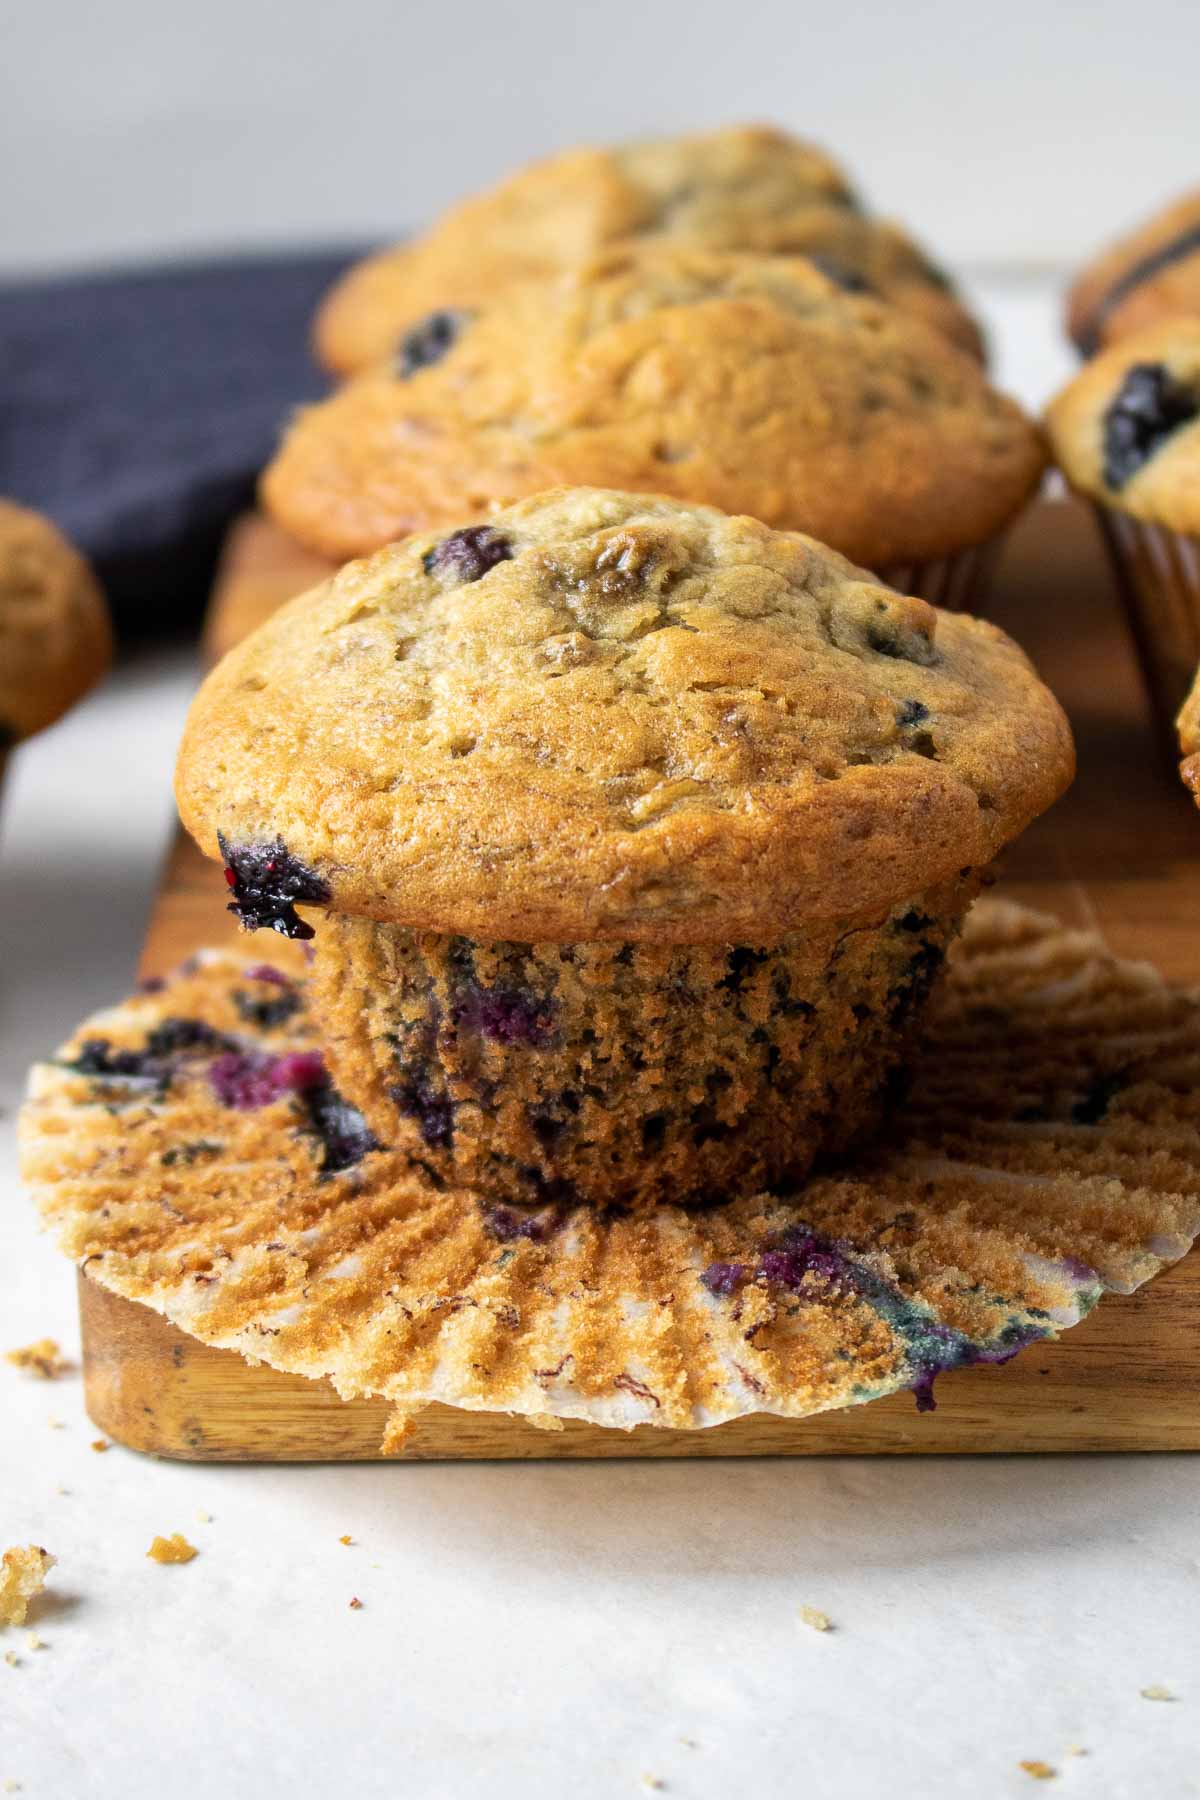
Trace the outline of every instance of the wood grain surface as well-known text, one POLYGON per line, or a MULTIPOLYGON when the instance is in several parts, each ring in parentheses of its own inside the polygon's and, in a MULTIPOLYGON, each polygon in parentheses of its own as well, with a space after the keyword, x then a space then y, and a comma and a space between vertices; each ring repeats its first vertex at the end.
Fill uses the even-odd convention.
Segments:
MULTIPOLYGON (((1017 528, 1002 560, 988 612, 1025 645, 1070 712, 1079 747, 1080 773, 1072 793, 1013 848, 999 892, 1099 931, 1116 954, 1151 960, 1172 979, 1200 982, 1200 820, 1163 752, 1092 518, 1075 504, 1042 503, 1017 528)), ((1035 1347, 1002 1368, 962 1370, 939 1380, 937 1412, 917 1416, 911 1394, 800 1422, 755 1417, 702 1432, 612 1432, 577 1423, 551 1434, 512 1418, 433 1406, 419 1417, 403 1454, 421 1459, 1200 1449, 1200 1255, 1194 1254, 1133 1297, 1112 1296, 1059 1343, 1035 1347)), ((329 1385, 279 1373, 193 1341, 143 1307, 113 1297, 80 1278, 87 1407, 96 1424, 112 1438, 155 1454, 205 1460, 341 1460, 377 1457, 388 1406, 379 1401, 340 1402, 329 1385)), ((323 577, 326 569, 261 520, 248 518, 233 532, 214 595, 205 648, 218 656, 285 600, 323 577)), ((146 945, 142 973, 163 973, 198 945, 238 943, 217 868, 180 840, 172 851, 146 945)))

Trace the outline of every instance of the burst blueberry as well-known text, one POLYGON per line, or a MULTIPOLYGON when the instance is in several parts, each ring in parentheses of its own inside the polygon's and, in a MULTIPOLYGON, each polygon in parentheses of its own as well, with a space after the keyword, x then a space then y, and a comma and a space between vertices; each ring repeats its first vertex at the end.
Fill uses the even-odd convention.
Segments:
POLYGON ((407 331, 401 340, 396 359, 396 374, 406 381, 419 371, 439 363, 454 345, 468 316, 464 311, 446 308, 432 312, 407 331))
POLYGON ((480 579, 501 562, 512 559, 513 552, 510 540, 502 533, 489 526, 482 525, 463 528, 449 535, 424 555, 423 566, 427 574, 449 574, 460 584, 472 583, 480 579))
POLYGON ((233 846, 218 832, 218 844, 225 863, 224 877, 233 897, 228 907, 247 931, 268 928, 287 938, 309 939, 314 935, 312 928, 295 911, 296 903, 328 905, 331 891, 321 877, 291 853, 280 838, 264 845, 233 846))
POLYGON ((1200 416, 1200 401, 1194 388, 1178 379, 1161 364, 1136 364, 1128 370, 1117 394, 1103 417, 1104 480, 1111 489, 1122 488, 1153 456, 1174 433, 1200 416))

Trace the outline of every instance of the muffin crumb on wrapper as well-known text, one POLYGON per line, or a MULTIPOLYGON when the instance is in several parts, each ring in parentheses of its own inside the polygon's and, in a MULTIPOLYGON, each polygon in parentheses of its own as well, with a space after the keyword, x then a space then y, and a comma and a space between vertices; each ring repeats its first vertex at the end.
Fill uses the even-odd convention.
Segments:
POLYGON ((378 1139, 422 1159, 440 1178, 480 1188, 502 1202, 644 1205, 705 1200, 734 1186, 750 1188, 800 1179, 819 1154, 842 1152, 877 1127, 947 949, 982 881, 970 870, 898 905, 874 926, 833 920, 788 935, 775 945, 481 942, 347 916, 329 916, 317 937, 312 1003, 338 1087, 361 1108, 378 1139))

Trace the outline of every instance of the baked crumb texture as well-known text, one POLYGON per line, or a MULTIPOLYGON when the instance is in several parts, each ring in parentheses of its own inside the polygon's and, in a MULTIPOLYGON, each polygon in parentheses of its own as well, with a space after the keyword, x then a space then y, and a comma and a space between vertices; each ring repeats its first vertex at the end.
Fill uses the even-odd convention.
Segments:
POLYGON ((47 1337, 29 1345, 6 1352, 4 1360, 13 1366, 39 1379, 48 1380, 56 1379, 69 1371, 71 1365, 61 1354, 59 1346, 55 1340, 47 1337))
POLYGON ((651 1205, 724 1199, 734 1186, 753 1189, 801 1179, 819 1152, 838 1152, 870 1135, 958 924, 980 883, 972 874, 901 903, 879 926, 842 929, 836 920, 773 946, 483 943, 341 916, 323 926, 315 967, 314 1006, 338 1087, 361 1103, 375 1137, 423 1162, 441 1179, 478 1188, 503 1203, 651 1205))
POLYGON ((304 999, 284 1024, 253 1024, 237 1006, 252 964, 227 954, 202 956, 161 988, 88 1020, 55 1060, 37 1066, 20 1125, 24 1172, 63 1248, 106 1288, 152 1306, 201 1340, 307 1376, 331 1378, 341 1394, 389 1396, 401 1436, 426 1401, 619 1426, 702 1427, 754 1411, 800 1417, 909 1388, 926 1408, 941 1371, 1002 1360, 1080 1320, 1106 1289, 1129 1291, 1186 1252, 1200 1225, 1200 999, 1043 916, 983 898, 951 953, 909 1099, 896 1102, 881 1146, 783 1193, 737 1191, 721 1204, 635 1214, 549 1201, 533 1208, 500 1203, 421 1165, 396 1145, 370 1149, 318 1080, 320 1049, 304 999))
POLYGON ((178 1531, 167 1536, 156 1535, 146 1553, 148 1558, 160 1564, 186 1564, 198 1556, 198 1550, 178 1531))
POLYGON ((30 1605, 43 1591, 49 1570, 55 1565, 56 1559, 42 1547, 31 1545, 7 1549, 0 1558, 0 1627, 24 1625, 30 1605))

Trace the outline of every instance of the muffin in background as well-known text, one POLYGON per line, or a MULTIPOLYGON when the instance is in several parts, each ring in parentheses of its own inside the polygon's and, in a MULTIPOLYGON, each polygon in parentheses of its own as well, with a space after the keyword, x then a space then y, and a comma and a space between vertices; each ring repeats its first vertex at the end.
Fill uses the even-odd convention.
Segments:
POLYGON ((324 908, 314 944, 313 1001, 337 1086, 383 1144, 406 1150, 437 1177, 527 1205, 567 1199, 625 1206, 710 1198, 801 1177, 817 1155, 843 1149, 875 1128, 907 1054, 945 951, 995 855, 1070 782, 1074 758, 1065 718, 1018 648, 993 626, 895 594, 814 541, 669 499, 576 488, 538 496, 479 521, 389 547, 294 602, 226 657, 204 684, 189 716, 176 775, 181 817, 203 850, 224 860, 234 910, 246 925, 312 936, 296 906, 324 908))
POLYGON ((910 314, 837 284, 811 260, 670 249, 612 251, 556 278, 508 289, 488 306, 425 323, 394 361, 379 366, 297 417, 262 482, 265 505, 304 546, 339 560, 551 486, 581 484, 660 493, 752 515, 775 527, 806 531, 903 588, 947 604, 965 604, 996 538, 1035 491, 1046 460, 1040 434, 1015 403, 993 391, 977 363, 910 314))
POLYGON ((1182 777, 1200 805, 1200 669, 1198 669, 1195 681, 1181 711, 1178 723, 1179 742, 1184 758, 1181 768, 1182 777))
POLYGON ((1174 721, 1200 662, 1200 318, 1166 320, 1121 339, 1087 364, 1048 407, 1047 424, 1054 454, 1072 486, 1095 503, 1161 726, 1174 744, 1174 721))
POLYGON ((105 602, 86 563, 46 518, 9 500, 0 498, 0 757, 17 742, 53 724, 102 676, 111 659, 111 634, 105 602))
POLYGON ((1175 316, 1200 316, 1200 188, 1196 188, 1178 198, 1110 246, 1082 271, 1067 294, 1067 327, 1074 344, 1088 356, 1144 328, 1175 316))
POLYGON ((872 292, 925 320, 979 359, 983 356, 982 334, 942 271, 897 226, 862 217, 845 173, 824 152, 775 128, 744 126, 605 149, 579 148, 538 161, 448 211, 423 235, 369 257, 338 281, 317 314, 314 336, 318 358, 336 374, 349 375, 400 352, 405 337, 431 316, 486 304, 517 281, 549 277, 616 244, 667 245, 762 254, 820 256, 847 285, 872 292))

